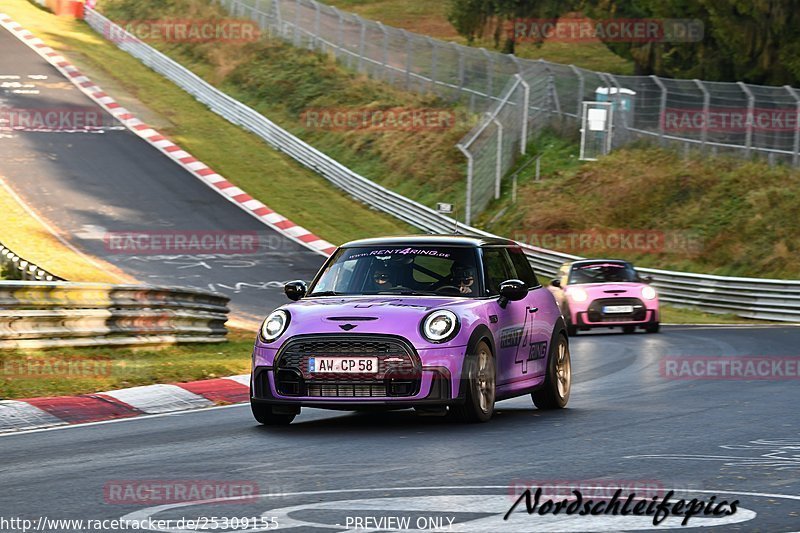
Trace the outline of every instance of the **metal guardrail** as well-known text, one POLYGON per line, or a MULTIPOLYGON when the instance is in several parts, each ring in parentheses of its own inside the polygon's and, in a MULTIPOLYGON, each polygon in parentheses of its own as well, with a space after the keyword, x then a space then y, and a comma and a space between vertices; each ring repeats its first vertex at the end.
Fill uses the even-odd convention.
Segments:
POLYGON ((0 349, 11 348, 175 343, 180 342, 224 342, 229 298, 221 294, 189 289, 88 283, 0 281, 0 349))
MULTIPOLYGON (((451 233, 455 225, 454 220, 414 201, 386 189, 349 169, 275 124, 254 110, 218 90, 173 60, 132 36, 95 11, 87 8, 86 22, 102 35, 125 36, 114 40, 115 44, 173 82, 227 120, 256 134, 273 147, 318 173, 351 196, 376 209, 391 215, 424 231, 436 233, 451 233)), ((783 321, 800 321, 800 281, 725 277, 642 268, 638 271, 654 277, 654 286, 659 289, 662 301, 678 305, 694 305, 708 312, 737 314, 742 317, 783 321)), ((530 261, 538 273, 554 276, 561 264, 580 257, 522 244, 530 261)), ((490 233, 469 226, 459 225, 459 230, 465 234, 491 236, 490 233)))

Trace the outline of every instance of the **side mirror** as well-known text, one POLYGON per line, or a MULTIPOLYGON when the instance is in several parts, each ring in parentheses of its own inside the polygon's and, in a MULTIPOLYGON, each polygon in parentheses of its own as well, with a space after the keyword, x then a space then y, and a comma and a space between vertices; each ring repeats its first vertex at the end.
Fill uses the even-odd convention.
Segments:
POLYGON ((647 276, 643 278, 644 282, 649 284, 653 282, 654 280, 655 279, 651 276, 647 276))
POLYGON ((557 288, 561 288, 561 283, 559 279, 552 279, 550 285, 557 288))
POLYGON ((306 295, 308 290, 307 285, 304 281, 293 281, 286 284, 284 288, 284 292, 289 299, 293 301, 297 301, 301 299, 306 295))
POLYGON ((528 293, 528 287, 522 280, 512 279, 500 283, 499 289, 500 295, 499 305, 504 309, 509 301, 516 301, 524 299, 528 293))

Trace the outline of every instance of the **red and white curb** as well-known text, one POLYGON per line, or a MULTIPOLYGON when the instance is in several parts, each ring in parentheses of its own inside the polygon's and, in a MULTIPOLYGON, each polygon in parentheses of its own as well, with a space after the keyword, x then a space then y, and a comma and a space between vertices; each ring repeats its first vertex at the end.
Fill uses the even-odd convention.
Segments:
POLYGON ((246 402, 249 400, 249 375, 236 376, 186 383, 149 385, 98 393, 75 396, 47 397, 0 401, 0 433, 31 430, 75 424, 89 423, 147 415, 159 414, 246 402))
POLYGON ((119 104, 66 59, 4 13, 0 13, 0 25, 14 35, 58 70, 80 90, 132 132, 153 146, 222 196, 265 224, 290 239, 314 251, 327 256, 335 250, 336 246, 324 240, 272 210, 260 201, 253 198, 154 129, 137 118, 128 110, 119 104))

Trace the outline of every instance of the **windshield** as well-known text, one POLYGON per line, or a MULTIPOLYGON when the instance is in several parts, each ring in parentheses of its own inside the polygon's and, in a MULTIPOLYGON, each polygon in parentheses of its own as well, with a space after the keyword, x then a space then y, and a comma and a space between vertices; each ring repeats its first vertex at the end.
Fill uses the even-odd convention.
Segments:
POLYGON ((481 294, 475 249, 468 247, 413 246, 409 247, 362 247, 341 249, 318 277, 310 291, 310 296, 361 295, 396 294, 401 295, 445 295, 475 297, 481 294))
POLYGON ((597 283, 620 282, 640 282, 639 276, 631 264, 625 263, 600 262, 596 263, 582 264, 573 266, 570 275, 568 283, 571 285, 578 284, 597 283))

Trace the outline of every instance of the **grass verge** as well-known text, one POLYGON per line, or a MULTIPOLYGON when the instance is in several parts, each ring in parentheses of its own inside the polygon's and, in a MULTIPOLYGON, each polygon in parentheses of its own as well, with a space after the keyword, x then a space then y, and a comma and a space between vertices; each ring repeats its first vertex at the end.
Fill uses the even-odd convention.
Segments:
POLYGON ((184 382, 249 373, 254 333, 243 330, 230 330, 227 342, 219 344, 195 344, 122 348, 110 348, 98 347, 0 351, 0 398, 7 399, 81 394, 150 384, 184 382))

